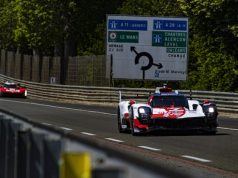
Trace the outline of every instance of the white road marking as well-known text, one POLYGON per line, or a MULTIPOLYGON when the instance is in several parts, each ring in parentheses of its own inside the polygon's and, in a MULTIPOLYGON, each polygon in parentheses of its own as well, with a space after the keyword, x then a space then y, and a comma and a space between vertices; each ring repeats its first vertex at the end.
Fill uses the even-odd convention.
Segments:
POLYGON ((213 161, 209 160, 201 158, 191 156, 187 155, 182 155, 182 157, 194 160, 202 162, 211 162, 213 161))
POLYGON ((92 136, 96 135, 96 134, 85 132, 81 132, 81 134, 92 136))
POLYGON ((160 149, 150 147, 146 146, 139 146, 137 147, 142 148, 154 151, 160 151, 160 149))
POLYGON ((59 127, 65 130, 69 131, 73 130, 73 129, 65 127, 59 127))
POLYGON ((216 127, 220 129, 235 131, 238 131, 238 129, 230 128, 220 127, 216 127))
POLYGON ((110 140, 111 141, 120 143, 124 142, 124 141, 112 138, 105 138, 106 140, 110 140))
POLYGON ((90 110, 82 109, 72 108, 64 107, 56 106, 52 105, 42 104, 30 102, 14 101, 10 100, 0 99, 0 100, 10 102, 19 103, 28 104, 40 106, 55 108, 60 109, 70 110, 75 111, 79 111, 93 113, 108 115, 116 116, 117 114, 108 113, 104 112, 90 110))

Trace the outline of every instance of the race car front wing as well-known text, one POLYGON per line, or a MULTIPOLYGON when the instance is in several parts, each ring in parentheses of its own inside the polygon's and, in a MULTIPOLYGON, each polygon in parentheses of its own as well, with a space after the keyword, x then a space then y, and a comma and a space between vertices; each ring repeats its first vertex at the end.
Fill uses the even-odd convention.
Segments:
POLYGON ((198 129, 204 130, 208 129, 208 130, 216 128, 218 125, 217 120, 216 118, 200 117, 194 117, 192 118, 181 118, 177 119, 163 118, 158 118, 138 119, 139 122, 135 122, 137 126, 138 129, 142 131, 162 130, 195 130, 193 129, 200 130, 198 129))

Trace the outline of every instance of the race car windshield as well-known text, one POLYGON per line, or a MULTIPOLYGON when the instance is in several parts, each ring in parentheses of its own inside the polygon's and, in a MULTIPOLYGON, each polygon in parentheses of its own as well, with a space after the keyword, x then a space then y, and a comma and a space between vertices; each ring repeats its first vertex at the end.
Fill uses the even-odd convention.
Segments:
POLYGON ((17 85, 15 84, 4 84, 4 87, 7 88, 17 88, 17 85))
POLYGON ((189 108, 188 103, 188 101, 186 97, 182 96, 154 96, 152 100, 151 105, 153 107, 172 107, 170 106, 179 107, 184 107, 189 108))

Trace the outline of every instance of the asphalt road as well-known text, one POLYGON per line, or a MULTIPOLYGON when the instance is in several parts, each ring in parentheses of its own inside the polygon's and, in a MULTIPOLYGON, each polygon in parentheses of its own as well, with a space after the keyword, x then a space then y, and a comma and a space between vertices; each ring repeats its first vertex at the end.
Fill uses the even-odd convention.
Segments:
POLYGON ((218 133, 215 135, 211 135, 187 133, 164 133, 150 134, 143 136, 133 136, 129 133, 119 134, 117 130, 116 108, 99 106, 92 106, 75 104, 55 103, 37 100, 14 98, 0 98, 0 108, 7 110, 14 113, 31 119, 31 120, 65 129, 75 134, 83 134, 91 137, 95 137, 130 146, 133 148, 139 148, 151 151, 153 154, 150 159, 157 160, 156 153, 172 156, 177 159, 181 159, 187 161, 191 161, 191 164, 198 163, 209 169, 210 166, 219 172, 232 173, 233 176, 238 177, 238 116, 233 118, 219 116, 219 124, 218 133))

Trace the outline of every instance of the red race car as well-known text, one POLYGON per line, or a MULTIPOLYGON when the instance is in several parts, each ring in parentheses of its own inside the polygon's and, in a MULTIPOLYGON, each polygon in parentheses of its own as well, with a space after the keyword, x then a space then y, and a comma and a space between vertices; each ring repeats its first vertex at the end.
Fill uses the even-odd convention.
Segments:
POLYGON ((0 85, 0 96, 8 96, 21 97, 26 98, 27 96, 27 89, 24 87, 20 86, 20 84, 15 84, 17 83, 7 81, 7 82, 4 83, 0 85))

